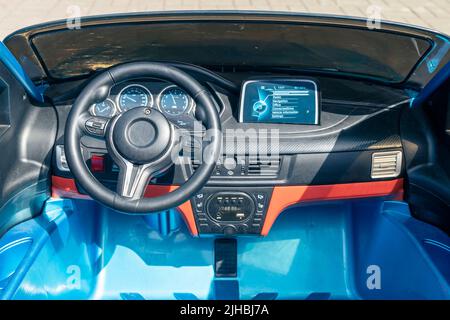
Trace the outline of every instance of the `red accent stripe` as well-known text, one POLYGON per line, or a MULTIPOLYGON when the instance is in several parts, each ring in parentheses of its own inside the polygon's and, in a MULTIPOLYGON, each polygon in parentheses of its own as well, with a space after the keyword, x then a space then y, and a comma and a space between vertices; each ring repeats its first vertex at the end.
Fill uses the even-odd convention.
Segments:
MULTIPOLYGON (((396 180, 371 182, 354 183, 327 185, 303 186, 275 186, 273 192, 264 223, 261 234, 267 235, 276 219, 283 210, 292 205, 309 201, 319 201, 374 197, 384 197, 389 196, 393 199, 398 200, 403 200, 403 179, 394 179, 396 180)), ((60 197, 90 199, 89 196, 80 194, 73 179, 52 176, 52 196, 56 198, 60 197)), ((189 200, 178 207, 190 231, 194 235, 198 235, 198 231, 196 227, 194 214, 189 200)), ((165 194, 178 188, 178 186, 172 185, 165 186, 161 185, 150 185, 146 190, 145 197, 153 197, 165 194)))
POLYGON ((370 182, 354 183, 327 185, 303 186, 275 186, 273 192, 270 202, 261 234, 267 235, 278 216, 283 210, 292 205, 302 202, 359 198, 391 196, 395 199, 399 200, 403 198, 403 179, 395 179, 397 180, 370 182))
MULTIPOLYGON (((87 199, 91 199, 88 195, 84 195, 79 193, 76 187, 75 181, 73 179, 60 177, 56 176, 52 176, 52 197, 57 198, 87 199)), ((198 231, 196 227, 193 211, 189 200, 177 207, 187 225, 189 230, 192 234, 196 236, 198 235, 198 231)), ((145 192, 144 197, 153 197, 162 195, 172 191, 178 188, 178 186, 172 185, 151 185, 147 187, 145 192)))
POLYGON ((52 197, 55 198, 90 199, 90 196, 80 194, 77 189, 74 179, 60 177, 56 176, 52 176, 52 197))

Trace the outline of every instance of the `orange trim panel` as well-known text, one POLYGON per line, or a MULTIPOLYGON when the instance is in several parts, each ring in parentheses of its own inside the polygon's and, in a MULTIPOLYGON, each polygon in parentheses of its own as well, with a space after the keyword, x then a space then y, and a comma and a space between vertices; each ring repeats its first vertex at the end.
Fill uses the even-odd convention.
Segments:
MULTIPOLYGON (((73 179, 60 177, 56 176, 52 176, 52 197, 57 198, 67 198, 90 199, 89 195, 83 195, 79 193, 76 187, 75 181, 73 179)), ((198 236, 198 231, 196 225, 193 211, 189 200, 177 207, 187 225, 189 230, 193 235, 198 236)), ((149 198, 159 196, 165 194, 174 190, 178 188, 178 186, 172 185, 149 185, 146 190, 144 196, 149 198)))
POLYGON ((295 204, 308 201, 314 201, 333 200, 359 198, 373 197, 392 196, 398 200, 403 198, 403 179, 395 179, 397 180, 370 182, 352 183, 329 185, 299 186, 275 186, 272 195, 261 234, 264 236, 268 234, 273 224, 281 212, 288 207, 295 204))
MULTIPOLYGON (((263 236, 267 235, 276 219, 283 210, 292 205, 304 202, 361 198, 390 196, 395 200, 403 200, 403 179, 394 179, 396 180, 384 181, 353 183, 326 185, 302 186, 275 186, 270 201, 261 233, 263 236)), ((80 194, 73 179, 52 176, 52 196, 56 198, 62 197, 69 198, 91 199, 89 196, 80 194)), ((194 214, 189 200, 177 207, 193 235, 198 235, 194 214)), ((178 188, 178 186, 172 185, 149 185, 145 192, 145 197, 153 197, 165 194, 178 188)))
POLYGON ((90 199, 89 195, 84 195, 79 193, 75 183, 74 179, 60 177, 56 176, 52 176, 52 198, 65 198, 86 199, 90 199))

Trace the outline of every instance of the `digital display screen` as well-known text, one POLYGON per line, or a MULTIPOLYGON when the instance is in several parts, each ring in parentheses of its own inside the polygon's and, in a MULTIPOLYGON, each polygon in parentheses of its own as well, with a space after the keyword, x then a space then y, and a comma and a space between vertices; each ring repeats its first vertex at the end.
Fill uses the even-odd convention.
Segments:
POLYGON ((244 83, 242 91, 240 110, 240 122, 277 123, 315 125, 319 123, 319 91, 317 82, 309 79, 270 79, 266 80, 252 80, 244 83))

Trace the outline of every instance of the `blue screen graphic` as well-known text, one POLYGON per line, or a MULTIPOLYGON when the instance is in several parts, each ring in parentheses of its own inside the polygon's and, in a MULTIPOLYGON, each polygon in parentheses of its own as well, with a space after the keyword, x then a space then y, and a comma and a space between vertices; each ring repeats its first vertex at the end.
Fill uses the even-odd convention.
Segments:
POLYGON ((265 80, 249 81, 244 84, 241 101, 240 120, 242 122, 278 123, 305 124, 313 125, 318 124, 319 116, 318 86, 316 82, 304 79, 288 80, 265 80))

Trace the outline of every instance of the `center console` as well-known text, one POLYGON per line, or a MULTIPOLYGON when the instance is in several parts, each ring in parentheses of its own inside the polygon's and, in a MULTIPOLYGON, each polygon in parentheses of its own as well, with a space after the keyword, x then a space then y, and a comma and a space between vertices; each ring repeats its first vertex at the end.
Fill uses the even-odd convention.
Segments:
POLYGON ((250 188, 243 192, 241 188, 232 188, 206 187, 196 194, 191 201, 197 227, 200 233, 205 234, 260 234, 263 224, 273 188, 267 187, 250 188))
MULTIPOLYGON (((270 77, 245 81, 242 87, 239 112, 239 122, 244 123, 307 125, 319 125, 320 113, 320 92, 318 82, 311 78, 276 78, 270 77)), ((271 196, 273 191, 273 187, 257 187, 245 188, 241 187, 233 188, 214 187, 208 186, 195 195, 191 202, 198 231, 202 234, 261 234, 271 196)), ((213 173, 212 179, 227 184, 240 178, 244 180, 249 178, 258 179, 264 178, 275 179, 279 177, 281 166, 281 158, 277 155, 262 157, 259 153, 248 156, 235 158, 228 157, 218 162, 213 173)))

